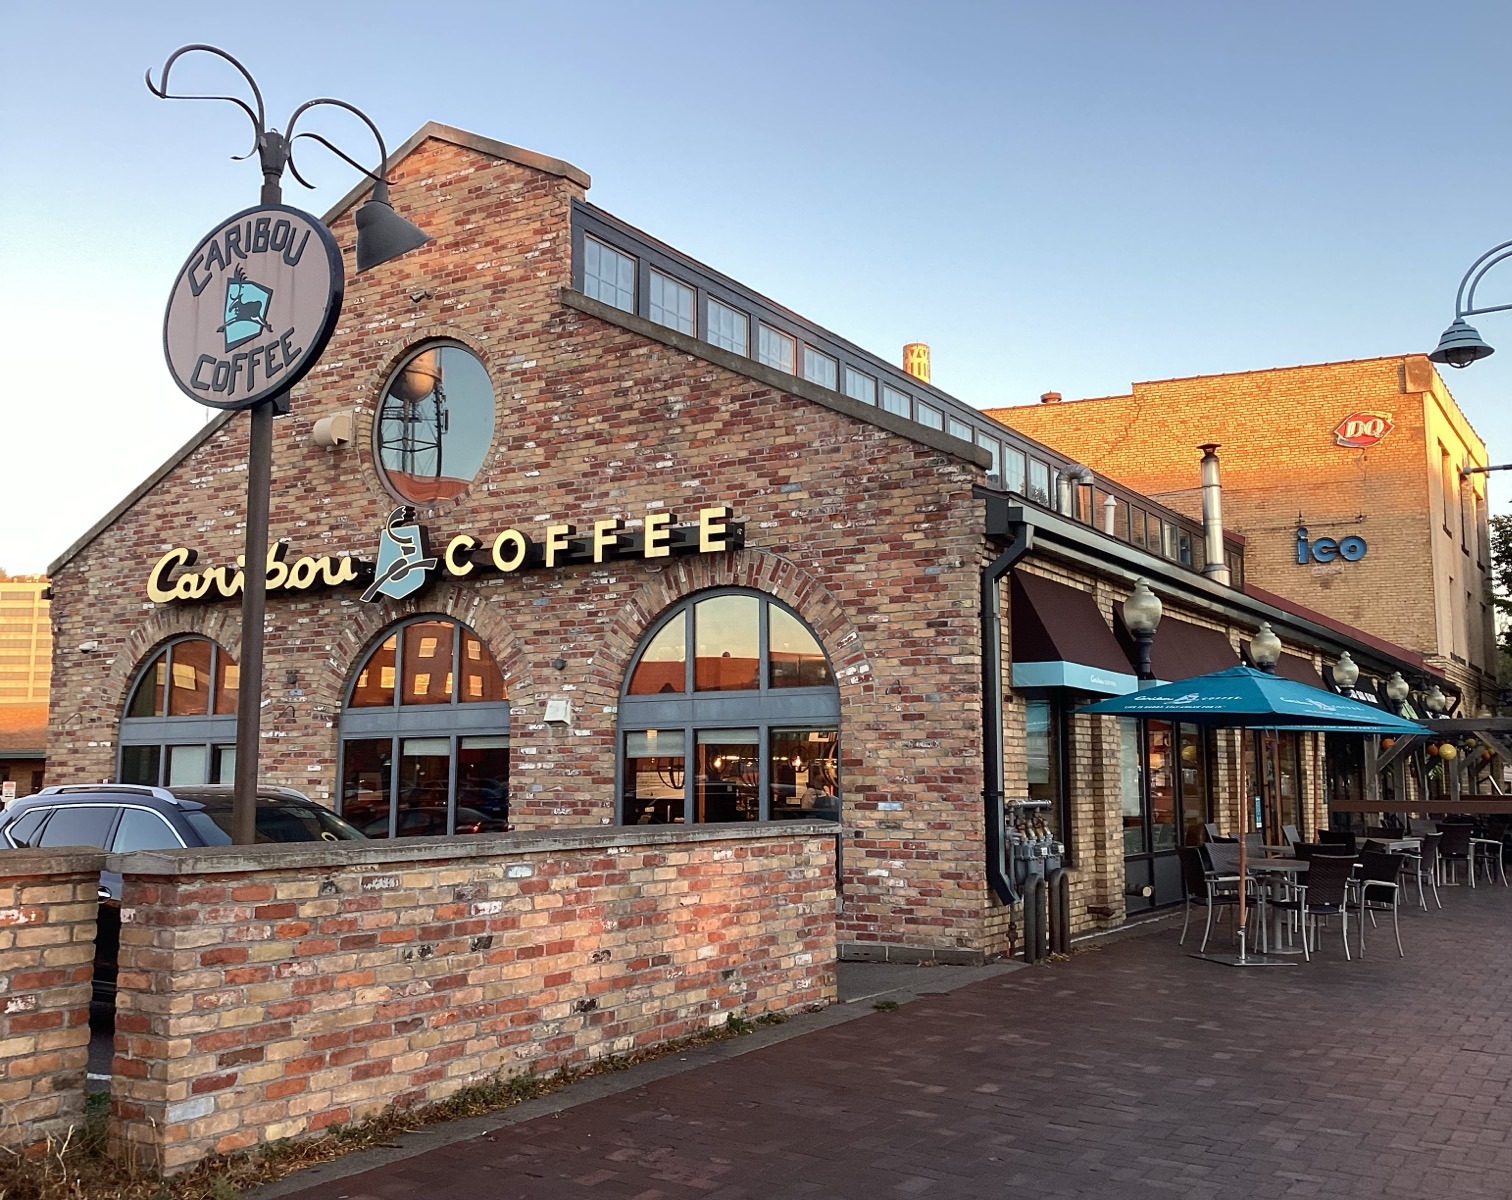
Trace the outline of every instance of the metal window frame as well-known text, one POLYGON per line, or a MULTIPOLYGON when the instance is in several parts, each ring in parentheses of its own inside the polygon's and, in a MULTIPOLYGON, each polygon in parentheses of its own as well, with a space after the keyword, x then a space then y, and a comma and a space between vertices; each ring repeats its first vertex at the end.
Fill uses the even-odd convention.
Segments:
MULTIPOLYGON (((701 730, 737 728, 755 730, 760 750, 758 775, 759 821, 771 820, 770 741, 773 730, 834 731, 838 740, 842 735, 838 682, 815 688, 770 687, 770 610, 773 605, 788 614, 808 632, 825 658, 832 680, 837 677, 822 639, 804 617, 771 595, 746 588, 728 587, 703 590, 680 599, 646 628, 626 669, 620 689, 616 727, 615 776, 615 822, 625 824, 625 779, 628 735, 653 729, 682 731, 684 738, 683 821, 694 824, 697 735, 701 730), (736 692, 697 692, 694 687, 697 635, 696 605, 721 596, 751 597, 758 600, 758 687, 736 692), (681 693, 630 694, 627 689, 643 653, 669 623, 684 617, 684 689, 681 693)), ((837 796, 844 795, 837 763, 837 796)))
POLYGON ((430 612, 410 615, 385 627, 368 641, 344 688, 337 732, 336 812, 341 815, 344 809, 347 743, 353 741, 390 741, 390 767, 388 785, 388 838, 397 839, 398 808, 397 803, 398 769, 403 740, 413 738, 449 738, 448 790, 446 836, 455 835, 459 739, 478 736, 510 736, 511 701, 470 701, 460 698, 464 633, 471 634, 484 648, 502 678, 502 672, 485 639, 472 626, 447 614, 430 612), (404 669, 405 631, 413 625, 442 622, 453 626, 450 699, 444 704, 404 704, 404 669), (392 702, 386 705, 353 707, 350 700, 363 670, 390 636, 395 637, 395 677, 392 702))

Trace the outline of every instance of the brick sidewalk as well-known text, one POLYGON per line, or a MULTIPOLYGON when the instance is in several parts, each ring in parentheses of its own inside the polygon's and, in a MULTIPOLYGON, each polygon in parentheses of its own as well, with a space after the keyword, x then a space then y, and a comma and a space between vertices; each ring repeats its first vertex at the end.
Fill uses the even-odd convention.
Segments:
POLYGON ((1336 928, 1312 965, 1244 971, 1192 960, 1167 930, 1080 953, 1071 962, 1013 973, 805 1035, 359 1174, 287 1194, 309 1200, 414 1198, 632 1200, 776 1200, 787 1197, 1155 1196, 1260 1198, 1297 1196, 1506 1197, 1512 1193, 1512 1104, 1504 1104, 1512 1069, 1504 974, 1512 889, 1446 889, 1443 911, 1403 913, 1405 960, 1397 959, 1388 928, 1374 934, 1368 961, 1343 962, 1336 928))

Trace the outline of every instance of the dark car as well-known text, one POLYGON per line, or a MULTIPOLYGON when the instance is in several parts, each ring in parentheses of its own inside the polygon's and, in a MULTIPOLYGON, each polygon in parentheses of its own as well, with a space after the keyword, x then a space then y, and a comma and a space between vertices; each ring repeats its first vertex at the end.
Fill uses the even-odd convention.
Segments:
MULTIPOLYGON (((52 787, 13 803, 0 814, 0 848, 92 846, 116 853, 231 844, 232 788, 220 785, 165 787, 103 783, 52 787)), ((291 788, 265 787, 258 790, 255 817, 257 843, 365 840, 365 835, 342 818, 291 788)), ((113 1000, 117 970, 122 877, 118 872, 103 871, 99 885, 100 909, 96 944, 95 999, 101 1001, 113 1000)))

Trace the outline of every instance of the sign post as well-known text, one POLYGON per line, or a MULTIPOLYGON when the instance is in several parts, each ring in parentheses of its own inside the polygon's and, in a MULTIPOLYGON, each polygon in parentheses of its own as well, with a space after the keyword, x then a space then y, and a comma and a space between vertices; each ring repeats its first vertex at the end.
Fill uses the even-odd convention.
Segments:
POLYGON ((374 180, 374 191, 357 215, 359 272, 428 242, 429 237, 392 211, 383 174, 366 170, 324 138, 292 132, 301 115, 315 106, 334 105, 358 116, 378 140, 380 173, 388 158, 379 130, 361 111, 341 100, 313 99, 295 109, 283 133, 266 125, 262 96, 253 78, 237 60, 212 45, 193 44, 172 53, 155 85, 149 72, 146 85, 158 98, 229 100, 251 118, 263 180, 259 206, 231 216, 200 241, 179 272, 171 292, 164 323, 164 351, 176 385, 197 403, 224 410, 249 409, 249 442, 233 813, 233 842, 247 845, 255 841, 255 802, 258 779, 273 415, 287 411, 290 390, 312 369, 333 333, 345 293, 342 257, 331 231, 315 217, 282 204, 281 180, 295 136, 311 136, 374 180), (192 50, 213 54, 234 66, 252 90, 251 104, 230 96, 172 95, 167 80, 175 60, 192 50))

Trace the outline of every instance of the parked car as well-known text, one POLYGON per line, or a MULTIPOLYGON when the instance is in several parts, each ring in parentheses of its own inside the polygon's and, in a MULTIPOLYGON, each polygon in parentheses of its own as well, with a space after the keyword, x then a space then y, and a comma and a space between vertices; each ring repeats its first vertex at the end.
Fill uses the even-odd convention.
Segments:
MULTIPOLYGON (((398 823, 398 836, 441 836, 447 833, 448 812, 445 804, 433 806, 400 807, 398 823)), ((454 833, 458 835, 508 831, 511 827, 506 820, 488 815, 475 809, 458 806, 455 811, 454 833)), ((386 811, 361 826, 364 833, 370 837, 387 837, 389 818, 386 811)))
MULTIPOLYGON (((0 815, 0 848, 91 846, 118 853, 231 844, 232 787, 221 785, 182 786, 169 788, 110 783, 50 787, 11 804, 0 815)), ((256 840, 260 843, 366 840, 363 833, 344 819, 291 788, 265 787, 258 790, 255 815, 256 840)), ((100 910, 97 932, 94 988, 96 1001, 113 1002, 116 984, 122 878, 118 872, 102 871, 99 888, 100 910)))

